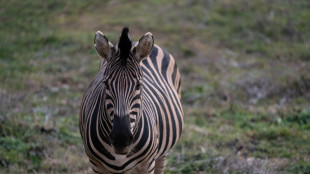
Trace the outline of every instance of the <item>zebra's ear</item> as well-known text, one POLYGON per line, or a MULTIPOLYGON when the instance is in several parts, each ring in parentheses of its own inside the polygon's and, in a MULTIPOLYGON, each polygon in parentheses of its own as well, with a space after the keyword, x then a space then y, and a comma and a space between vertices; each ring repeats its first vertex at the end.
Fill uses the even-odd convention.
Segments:
POLYGON ((105 59, 111 58, 114 51, 113 43, 112 45, 108 40, 102 33, 103 32, 97 31, 94 38, 94 45, 99 56, 105 59))
POLYGON ((133 53, 138 60, 141 61, 147 57, 148 57, 151 52, 154 45, 154 42, 153 35, 149 32, 142 36, 138 43, 133 49, 133 53))

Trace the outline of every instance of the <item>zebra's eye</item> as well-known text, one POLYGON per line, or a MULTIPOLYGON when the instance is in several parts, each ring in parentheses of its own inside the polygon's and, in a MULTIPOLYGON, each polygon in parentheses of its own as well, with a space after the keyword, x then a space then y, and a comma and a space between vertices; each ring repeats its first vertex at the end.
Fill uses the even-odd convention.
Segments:
POLYGON ((139 80, 136 87, 136 90, 139 90, 143 84, 143 81, 141 80, 139 80))
POLYGON ((105 79, 104 84, 107 90, 108 89, 109 89, 108 81, 106 80, 105 79))

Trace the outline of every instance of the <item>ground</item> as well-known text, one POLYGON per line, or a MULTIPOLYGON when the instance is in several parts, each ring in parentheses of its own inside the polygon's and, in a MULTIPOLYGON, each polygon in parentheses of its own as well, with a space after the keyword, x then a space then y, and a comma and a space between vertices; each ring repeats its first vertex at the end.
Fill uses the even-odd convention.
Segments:
POLYGON ((95 0, 89 1, 76 0, 22 1, 0 1, 0 165, 0 173, 91 173, 91 169, 83 147, 78 127, 78 114, 82 95, 92 78, 98 70, 100 59, 93 46, 93 36, 100 29, 114 44, 117 40, 122 28, 127 25, 130 29, 133 40, 138 40, 145 32, 152 32, 156 43, 167 49, 175 58, 182 74, 182 99, 185 115, 185 128, 180 140, 173 150, 169 151, 166 173, 310 173, 310 39, 310 2, 306 0, 293 1, 289 0, 235 0, 205 1, 201 0, 135 1, 122 0, 104 1, 95 0))

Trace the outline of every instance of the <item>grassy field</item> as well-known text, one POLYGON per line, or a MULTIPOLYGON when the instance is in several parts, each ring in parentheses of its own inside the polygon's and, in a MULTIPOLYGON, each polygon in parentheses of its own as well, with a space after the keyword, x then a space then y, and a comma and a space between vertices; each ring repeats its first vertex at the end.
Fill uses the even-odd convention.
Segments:
POLYGON ((128 26, 135 41, 148 31, 153 33, 156 44, 166 48, 176 59, 181 71, 183 88, 182 99, 185 115, 185 129, 180 141, 168 156, 166 173, 310 173, 310 4, 308 0, 295 1, 291 0, 233 0, 206 1, 202 0, 134 1, 125 0, 103 1, 62 0, 35 1, 1 0, 0 5, 0 165, 0 173, 92 173, 91 169, 83 147, 78 128, 78 115, 81 98, 87 86, 98 70, 100 60, 93 47, 93 38, 96 31, 100 30, 107 35, 110 40, 115 44, 123 27, 128 26))

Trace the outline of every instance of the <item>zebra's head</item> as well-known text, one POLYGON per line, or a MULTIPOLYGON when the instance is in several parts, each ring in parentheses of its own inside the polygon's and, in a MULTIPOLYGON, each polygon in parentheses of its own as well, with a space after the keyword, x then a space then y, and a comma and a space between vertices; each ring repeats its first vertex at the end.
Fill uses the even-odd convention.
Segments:
POLYGON ((128 28, 124 28, 120 37, 119 41, 115 46, 109 42, 107 38, 99 31, 96 34, 94 40, 95 47, 98 53, 104 60, 106 64, 106 69, 104 75, 105 95, 105 106, 106 114, 113 125, 111 131, 109 134, 110 141, 116 154, 127 154, 134 140, 134 134, 138 125, 137 123, 140 117, 142 95, 143 89, 142 71, 139 63, 145 58, 148 57, 153 47, 154 43, 153 37, 151 33, 146 33, 137 43, 133 43, 130 37, 128 28))

